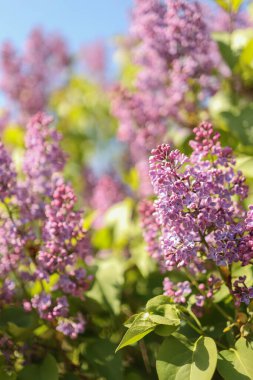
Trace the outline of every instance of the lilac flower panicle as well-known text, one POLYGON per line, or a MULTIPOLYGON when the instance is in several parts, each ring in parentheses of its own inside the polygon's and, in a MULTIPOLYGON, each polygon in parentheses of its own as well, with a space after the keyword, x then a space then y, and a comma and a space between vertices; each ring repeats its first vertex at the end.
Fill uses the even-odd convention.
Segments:
MULTIPOLYGON (((246 215, 242 202, 247 197, 248 191, 244 177, 241 172, 234 169, 235 159, 230 148, 221 146, 219 133, 214 132, 212 125, 208 122, 204 122, 194 129, 195 138, 189 143, 193 150, 192 154, 188 157, 177 150, 172 150, 168 144, 163 144, 154 149, 150 158, 150 175, 156 199, 153 205, 152 218, 146 218, 146 223, 143 224, 145 239, 155 252, 152 252, 153 257, 159 257, 167 270, 184 267, 192 274, 197 275, 205 270, 205 260, 210 260, 218 266, 226 266, 238 261, 247 266, 253 257, 253 212, 251 207, 246 215), (159 238, 154 240, 154 231, 159 238)), ((251 296, 251 288, 245 288, 244 284, 238 280, 235 284, 235 293, 240 301, 247 303, 251 296)), ((204 296, 211 299, 221 280, 210 277, 207 284, 209 290, 204 296)), ((203 291, 196 299, 196 306, 199 307, 204 301, 203 291)), ((165 281, 167 293, 172 285, 165 281)))
POLYGON ((163 282, 164 294, 172 298, 175 303, 185 303, 186 301, 186 297, 192 292, 191 287, 189 281, 179 282, 175 284, 166 277, 163 282))
MULTIPOLYGON (((198 117, 198 111, 205 108, 209 98, 218 90, 219 86, 216 72, 221 60, 217 47, 211 36, 211 29, 208 22, 209 18, 200 3, 183 0, 169 0, 165 2, 160 0, 135 0, 132 15, 132 21, 130 33, 125 43, 130 51, 130 57, 137 66, 137 75, 130 88, 126 88, 122 85, 116 86, 113 97, 112 104, 113 112, 119 120, 118 138, 128 143, 132 160, 136 167, 141 179, 143 175, 141 162, 145 161, 150 153, 151 148, 164 140, 171 121, 180 126, 192 127, 198 117)), ((152 194, 151 188, 143 190, 152 194)))
POLYGON ((0 186, 1 213, 0 228, 0 275, 3 280, 0 289, 0 305, 22 304, 25 311, 30 312, 34 310, 38 313, 39 317, 52 326, 66 326, 61 332, 67 331, 67 335, 73 339, 77 337, 78 333, 84 331, 85 325, 81 315, 73 315, 68 296, 74 297, 83 300, 85 292, 90 286, 92 278, 84 267, 87 255, 90 255, 89 238, 83 227, 82 211, 76 211, 76 197, 71 187, 63 182, 62 173, 65 162, 65 155, 60 148, 60 136, 51 124, 53 119, 42 112, 34 116, 28 124, 25 139, 25 149, 23 171, 21 177, 17 177, 10 157, 1 142, 0 145, 0 175, 2 179, 0 186), (41 284, 41 289, 39 293, 29 297, 29 289, 34 287, 34 283, 41 284), (56 279, 48 294, 45 290, 44 283, 50 283, 52 274, 56 279))
POLYGON ((155 206, 159 221, 162 226, 162 247, 168 266, 179 266, 186 265, 203 253, 210 259, 214 260, 219 265, 223 265, 240 260, 237 241, 233 238, 238 234, 242 234, 242 224, 237 222, 238 217, 243 220, 245 214, 240 203, 247 195, 247 189, 245 181, 241 174, 234 171, 233 166, 235 162, 232 156, 231 149, 221 147, 219 141, 219 135, 214 133, 211 124, 204 122, 198 128, 194 129, 195 139, 190 143, 193 148, 193 154, 188 158, 176 150, 172 151, 168 145, 163 145, 152 151, 150 159, 150 176, 157 199, 155 206), (234 195, 239 196, 239 202, 234 201, 234 195), (185 230, 190 231, 186 236, 185 230))
POLYGON ((52 194, 54 184, 53 180, 57 178, 57 172, 59 174, 63 169, 65 164, 66 158, 59 145, 61 138, 60 134, 52 126, 53 118, 43 113, 38 113, 32 118, 28 124, 25 139, 25 144, 26 150, 24 160, 24 172, 27 177, 27 181, 26 186, 32 187, 33 192, 49 196, 52 194))
POLYGON ((85 327, 85 321, 81 314, 78 314, 76 318, 74 319, 61 319, 59 322, 57 327, 55 328, 60 332, 61 332, 65 335, 70 337, 72 339, 76 339, 78 335, 82 333, 84 331, 85 327))
POLYGON ((232 292, 235 298, 236 305, 239 306, 242 302, 248 305, 249 304, 251 299, 253 299, 253 286, 249 287, 245 284, 246 278, 246 276, 240 276, 233 284, 233 290, 232 292))
POLYGON ((76 202, 76 197, 71 187, 63 183, 59 183, 56 187, 53 194, 53 199, 49 205, 45 207, 46 221, 44 227, 43 234, 45 243, 39 253, 38 259, 40 264, 47 270, 52 273, 55 270, 59 270, 64 272, 67 265, 72 266, 74 265, 78 257, 74 252, 78 252, 83 256, 80 257, 85 257, 88 249, 87 245, 86 232, 82 226, 82 220, 80 212, 73 210, 76 202), (79 251, 80 245, 82 248, 82 252, 79 251), (73 239, 75 240, 75 244, 73 244, 73 239))
POLYGON ((54 35, 46 35, 41 29, 34 29, 29 35, 24 48, 23 52, 18 52, 12 44, 7 42, 3 45, 0 54, 0 66, 1 70, 0 87, 8 99, 20 112, 22 121, 47 107, 49 93, 55 86, 59 86, 65 76, 64 74, 70 63, 70 55, 65 42, 60 36, 54 35))

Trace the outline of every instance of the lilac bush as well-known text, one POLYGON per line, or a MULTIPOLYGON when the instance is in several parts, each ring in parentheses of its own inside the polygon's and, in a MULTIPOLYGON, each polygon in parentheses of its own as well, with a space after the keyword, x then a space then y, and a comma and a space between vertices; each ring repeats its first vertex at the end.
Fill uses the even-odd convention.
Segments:
POLYGON ((1 263, 0 268, 1 284, 0 301, 3 312, 10 307, 23 307, 24 311, 30 314, 32 310, 36 311, 39 325, 45 323, 50 328, 74 339, 85 330, 85 317, 81 312, 73 313, 70 296, 83 301, 86 291, 90 285, 92 278, 87 272, 85 261, 90 252, 88 235, 83 226, 82 212, 76 210, 77 199, 71 186, 64 182, 62 174, 65 161, 65 154, 61 151, 60 144, 61 137, 52 125, 52 118, 40 112, 29 121, 26 133, 23 172, 17 173, 11 158, 3 144, 0 145, 0 158, 1 186, 0 190, 1 208, 0 242, 1 254, 1 263))
POLYGON ((115 84, 106 71, 106 43, 99 41, 84 45, 78 54, 71 56, 63 38, 34 29, 20 53, 10 42, 0 48, 0 88, 8 106, 0 116, 0 380, 85 380, 89 379, 128 380, 132 379, 187 380, 252 379, 253 327, 253 288, 252 123, 252 22, 240 0, 216 1, 223 9, 195 0, 134 0, 129 35, 117 38, 122 66, 115 84), (42 110, 52 109, 56 122, 42 110), (124 319, 127 330, 120 343, 124 319), (114 352, 126 346, 120 354, 114 352), (80 70, 85 65, 85 74, 80 70))
MULTIPOLYGON (((145 311, 132 317, 126 324, 128 330, 119 345, 118 349, 137 341, 152 331, 166 337, 159 350, 156 365, 159 379, 176 378, 176 374, 183 379, 179 367, 185 365, 182 355, 187 355, 187 348, 194 344, 193 352, 200 355, 201 349, 198 344, 204 344, 209 362, 208 373, 204 376, 204 370, 194 357, 189 361, 198 367, 198 375, 206 379, 216 378, 217 349, 223 348, 218 359, 218 371, 227 380, 232 373, 247 373, 229 362, 230 344, 229 339, 235 342, 236 347, 247 343, 251 351, 252 333, 252 302, 253 298, 252 273, 253 253, 252 246, 253 216, 253 207, 245 208, 245 201, 248 196, 248 187, 243 173, 235 168, 236 162, 232 149, 221 145, 219 133, 215 132, 211 123, 204 121, 194 131, 194 139, 189 142, 193 152, 188 156, 167 144, 163 144, 152 150, 149 161, 150 169, 150 176, 154 192, 154 201, 141 202, 139 209, 141 221, 148 252, 158 263, 163 277, 163 294, 148 301, 145 311), (192 336, 187 327, 195 332, 195 344, 192 336), (220 320, 221 326, 217 325, 216 320, 220 320)), ((238 355, 244 355, 242 350, 238 355)))

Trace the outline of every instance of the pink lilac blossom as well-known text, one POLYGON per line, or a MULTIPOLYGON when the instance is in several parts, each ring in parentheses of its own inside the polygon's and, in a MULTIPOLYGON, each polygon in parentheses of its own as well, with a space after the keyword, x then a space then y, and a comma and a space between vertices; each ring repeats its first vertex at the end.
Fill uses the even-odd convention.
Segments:
POLYGON ((82 47, 80 51, 80 57, 86 68, 94 75, 100 80, 104 79, 106 70, 106 47, 104 42, 100 40, 98 40, 93 42, 82 47))
POLYGON ((87 241, 86 232, 82 226, 82 221, 81 212, 74 210, 77 199, 71 187, 63 183, 59 183, 56 187, 53 194, 51 203, 45 206, 45 216, 46 214, 45 224, 43 228, 43 236, 44 244, 38 254, 38 260, 41 266, 50 273, 57 271, 65 273, 67 266, 73 267, 79 257, 85 258, 87 251, 87 241))
POLYGON ((61 173, 64 167, 66 160, 66 156, 62 151, 60 147, 61 136, 56 130, 52 123, 52 117, 43 113, 38 113, 29 120, 26 127, 25 142, 25 152, 23 160, 23 171, 25 175, 25 180, 19 182, 19 186, 17 190, 17 200, 24 222, 40 218, 44 218, 45 214, 45 198, 52 196, 53 190, 56 184, 62 177, 61 173))
POLYGON ((157 196, 156 209, 163 232, 162 246, 167 266, 185 266, 193 259, 203 254, 215 261, 217 265, 224 265, 240 260, 236 236, 244 232, 243 220, 245 213, 240 203, 247 195, 247 188, 244 183, 245 179, 240 172, 236 172, 233 168, 235 162, 230 148, 222 148, 218 140, 219 136, 213 132, 211 124, 204 122, 194 130, 195 140, 191 142, 193 153, 189 158, 176 150, 172 151, 168 145, 163 145, 154 150, 150 159, 150 174, 155 193, 157 196), (239 199, 238 203, 233 199, 236 194, 239 199), (237 222, 238 217, 241 221, 237 222))
POLYGON ((185 303, 186 301, 186 297, 192 292, 191 287, 189 281, 179 282, 175 284, 166 277, 163 282, 164 294, 172 298, 175 303, 185 303))
POLYGON ((141 225, 143 232, 143 236, 146 243, 148 253, 160 264, 162 270, 163 262, 163 257, 159 239, 161 234, 160 230, 161 226, 158 224, 155 213, 155 208, 152 201, 144 200, 139 204, 139 210, 141 225))
POLYGON ((72 319, 69 318, 61 319, 58 324, 56 328, 59 332, 61 332, 65 335, 69 336, 72 339, 76 339, 78 335, 82 333, 84 331, 85 327, 85 321, 80 313, 79 313, 76 318, 72 318, 72 319))
MULTIPOLYGON (((221 147, 218 133, 215 133, 211 124, 205 121, 194 129, 195 139, 189 143, 193 150, 192 154, 188 157, 177 150, 171 150, 170 146, 165 144, 154 149, 150 158, 150 175, 155 194, 157 198, 154 204, 156 221, 161 237, 157 255, 162 252, 165 267, 169 270, 183 267, 188 270, 193 263, 209 260, 219 266, 226 266, 238 261, 243 265, 247 265, 252 257, 251 243, 253 220, 252 206, 245 217, 246 213, 242 206, 242 202, 247 196, 248 189, 245 183, 245 179, 240 171, 234 170, 235 160, 229 147, 221 147)), ((153 241, 153 221, 149 233, 149 224, 146 228, 147 240, 153 241)), ((252 299, 252 291, 241 287, 248 297, 252 299)), ((240 299, 245 303, 246 295, 240 299)), ((236 282, 236 288, 239 293, 238 286, 236 282)), ((199 298, 197 303, 203 302, 199 298)))
MULTIPOLYGON (((112 104, 113 112, 120 121, 118 134, 120 139, 128 143, 130 147, 130 152, 134 163, 145 160, 150 153, 151 148, 163 140, 171 122, 192 127, 191 115, 197 114, 196 110, 204 109, 208 99, 218 88, 218 80, 215 74, 217 65, 220 60, 217 48, 211 37, 210 29, 207 24, 204 13, 199 3, 182 0, 169 0, 165 2, 158 0, 136 0, 132 16, 132 24, 129 38, 132 58, 139 68, 133 90, 119 86, 115 90, 112 104)), ((137 170, 141 175, 143 171, 137 170)))
POLYGON ((31 300, 31 302, 25 300, 23 304, 25 310, 29 312, 32 308, 38 311, 39 316, 43 319, 51 321, 59 317, 67 317, 69 310, 69 305, 66 296, 56 298, 55 302, 52 300, 51 295, 43 292, 38 295, 34 296, 31 300))
POLYGON ((53 118, 42 113, 38 113, 33 117, 32 117, 28 123, 25 138, 25 152, 23 169, 28 181, 25 183, 25 187, 29 187, 33 194, 42 194, 46 196, 51 196, 55 181, 60 177, 60 174, 65 166, 66 156, 62 151, 59 144, 61 139, 61 135, 57 131, 52 124, 53 118))
POLYGON ((70 63, 70 56, 65 41, 59 35, 48 35, 39 29, 34 29, 29 35, 22 53, 17 52, 13 45, 7 41, 3 46, 0 55, 0 66, 1 72, 0 83, 0 87, 10 102, 21 112, 22 116, 26 118, 41 110, 46 108, 48 103, 48 96, 53 87, 61 83, 65 72, 70 63))
POLYGON ((0 287, 0 302, 9 303, 21 302, 19 297, 23 297, 23 306, 26 311, 36 310, 41 318, 49 322, 62 323, 62 317, 71 322, 74 326, 72 330, 66 329, 62 331, 70 331, 71 338, 75 337, 78 331, 83 331, 84 323, 78 323, 72 315, 66 296, 70 295, 83 300, 85 291, 89 288, 92 278, 84 268, 86 256, 90 255, 88 235, 83 228, 82 212, 76 210, 76 197, 70 185, 64 183, 61 173, 64 167, 65 157, 59 146, 60 137, 56 131, 51 125, 52 119, 44 114, 37 114, 30 122, 27 128, 25 142, 24 169, 22 179, 17 178, 11 158, 0 142, 0 174, 2 178, 0 188, 0 200, 2 204, 0 219, 0 276, 5 279, 0 287), (43 290, 32 298, 27 298, 27 290, 36 282, 43 285, 43 281, 49 281, 51 275, 56 275, 58 279, 52 288, 50 294, 43 290))
POLYGON ((247 211, 247 216, 245 220, 245 234, 241 240, 239 246, 240 256, 243 264, 246 265, 250 263, 252 263, 253 257, 253 206, 250 206, 248 212, 247 211))
POLYGON ((253 286, 249 287, 245 284, 246 278, 246 276, 240 276, 233 284, 233 289, 232 293, 234 296, 236 301, 235 302, 237 306, 241 306, 240 305, 242 302, 248 305, 249 304, 251 299, 253 299, 253 286))
POLYGON ((221 8, 215 12, 215 14, 210 19, 210 28, 215 32, 231 32, 235 30, 240 29, 252 28, 253 24, 251 19, 250 18, 248 13, 244 11, 243 10, 232 14, 227 12, 221 8))
POLYGON ((128 194, 130 194, 128 189, 116 175, 112 174, 104 174, 98 179, 91 173, 89 173, 88 184, 88 189, 91 194, 88 194, 89 204, 92 209, 96 211, 96 216, 93 227, 100 228, 103 224, 103 219, 105 214, 108 209, 117 203, 122 201, 128 194))

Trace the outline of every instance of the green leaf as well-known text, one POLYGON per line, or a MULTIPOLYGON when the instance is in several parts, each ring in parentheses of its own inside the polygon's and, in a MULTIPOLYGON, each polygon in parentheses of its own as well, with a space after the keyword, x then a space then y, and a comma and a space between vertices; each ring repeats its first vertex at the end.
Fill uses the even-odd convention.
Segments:
POLYGON ((3 380, 15 380, 17 375, 13 373, 14 374, 8 374, 2 367, 0 370, 0 379, 3 380))
POLYGON ((224 41, 217 41, 218 46, 223 59, 231 70, 233 70, 235 67, 238 61, 238 57, 237 56, 228 44, 223 42, 224 41))
POLYGON ((237 12, 242 4, 244 0, 215 0, 217 4, 221 6, 225 11, 230 12, 237 12))
POLYGON ((64 375, 62 379, 63 380, 79 380, 79 379, 76 375, 68 373, 64 375))
POLYGON ((139 315, 140 314, 136 314, 132 315, 132 316, 128 318, 126 322, 124 322, 124 326, 129 328, 133 323, 139 315))
POLYGON ((123 337, 119 345, 116 350, 116 352, 120 349, 128 345, 135 343, 140 340, 146 335, 153 331, 156 327, 156 323, 152 322, 150 319, 150 314, 148 313, 141 313, 138 318, 135 319, 135 320, 123 337))
POLYGON ((175 334, 175 336, 171 336, 166 339, 161 346, 158 355, 156 365, 159 380, 194 380, 198 379, 205 380, 211 380, 216 367, 217 357, 217 351, 215 343, 211 338, 202 336, 193 344, 190 342, 183 336, 179 334, 175 334))
POLYGON ((95 378, 101 378, 109 380, 122 380, 123 376, 122 371, 123 368, 120 354, 115 354, 115 345, 109 341, 103 339, 99 339, 87 345, 86 353, 87 359, 91 367, 95 369, 99 376, 95 378))
POLYGON ((233 348, 226 350, 220 352, 218 358, 218 370, 221 376, 226 380, 253 380, 253 367, 252 363, 253 357, 253 342, 249 343, 245 338, 240 338, 235 345, 235 349, 233 348))
POLYGON ((91 290, 86 293, 86 297, 93 299, 107 309, 111 310, 115 315, 119 314, 121 305, 120 299, 122 288, 124 281, 124 269, 123 265, 124 263, 112 257, 112 258, 106 260, 102 260, 98 261, 98 269, 96 273, 95 280, 94 284, 91 290))
POLYGON ((237 170, 241 170, 245 176, 249 178, 253 178, 253 173, 252 169, 253 161, 253 157, 247 156, 239 157, 237 157, 236 162, 236 168, 237 170))
POLYGON ((25 312, 23 308, 19 307, 10 307, 6 308, 1 311, 0 320, 0 327, 8 326, 9 323, 14 324, 19 327, 22 328, 30 328, 34 327, 34 314, 25 312))
POLYGON ((173 333, 178 329, 178 326, 174 325, 163 325, 159 324, 161 325, 157 325, 154 331, 157 335, 162 336, 169 336, 173 333))
POLYGON ((167 304, 171 303, 170 302, 170 298, 168 296, 160 295, 149 300, 146 305, 146 310, 150 312, 155 312, 159 306, 167 304))
POLYGON ((22 370, 18 376, 18 380, 59 380, 57 363, 53 356, 52 356, 48 354, 40 365, 36 365, 34 364, 28 365, 22 370))
POLYGON ((239 110, 241 112, 221 112, 221 116, 225 121, 230 133, 232 133, 234 137, 238 139, 238 141, 246 146, 249 145, 251 146, 253 142, 253 109, 252 105, 247 105, 239 110))
POLYGON ((150 314, 150 320, 155 323, 159 325, 174 325, 176 326, 180 324, 180 322, 179 318, 175 319, 172 319, 172 320, 163 316, 154 314, 150 314))
POLYGON ((104 217, 104 220, 107 227, 112 227, 114 230, 114 244, 120 246, 127 243, 130 234, 132 229, 132 216, 133 202, 131 198, 126 198, 125 200, 112 206, 106 213, 104 217))
POLYGON ((31 333, 36 326, 36 315, 32 312, 29 313, 25 312, 23 308, 15 307, 9 307, 2 310, 0 316, 0 328, 5 329, 11 335, 18 338, 22 339, 26 339, 31 333))

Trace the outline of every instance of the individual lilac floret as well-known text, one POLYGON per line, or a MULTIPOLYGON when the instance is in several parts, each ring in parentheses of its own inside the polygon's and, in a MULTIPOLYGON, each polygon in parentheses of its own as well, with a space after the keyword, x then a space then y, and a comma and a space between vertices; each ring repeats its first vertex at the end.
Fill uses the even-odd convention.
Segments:
POLYGON ((56 328, 59 332, 61 332, 65 335, 70 337, 72 339, 76 339, 79 334, 83 333, 83 332, 85 328, 85 321, 81 314, 78 314, 76 318, 68 319, 70 318, 61 319, 58 324, 56 328))
POLYGON ((232 294, 233 294, 235 298, 235 302, 237 306, 240 306, 241 303, 245 303, 247 306, 250 302, 252 298, 253 300, 253 286, 249 287, 245 284, 246 278, 246 276, 241 276, 237 279, 239 280, 234 281, 233 286, 232 294))
POLYGON ((161 226, 161 248, 163 252, 166 267, 170 269, 174 267, 187 266, 193 261, 202 257, 210 259, 220 266, 243 260, 238 247, 245 230, 244 220, 245 216, 241 201, 247 196, 247 187, 245 183, 245 179, 240 172, 236 172, 233 167, 235 163, 231 149, 221 147, 218 134, 214 132, 211 123, 203 122, 199 127, 194 129, 195 138, 190 144, 194 151, 188 158, 177 150, 171 150, 170 145, 162 145, 152 151, 150 159, 150 175, 154 191, 157 197, 155 204, 156 213, 158 222, 161 226))
POLYGON ((165 278, 163 282, 164 295, 171 297, 175 303, 185 303, 186 301, 186 297, 192 292, 191 287, 189 281, 174 283, 167 278, 165 278))
POLYGON ((50 321, 52 321, 60 317, 67 317, 69 310, 69 305, 66 296, 59 297, 55 300, 53 300, 50 294, 43 292, 33 297, 30 301, 24 300, 23 305, 24 309, 29 312, 32 308, 36 310, 41 318, 50 321))

